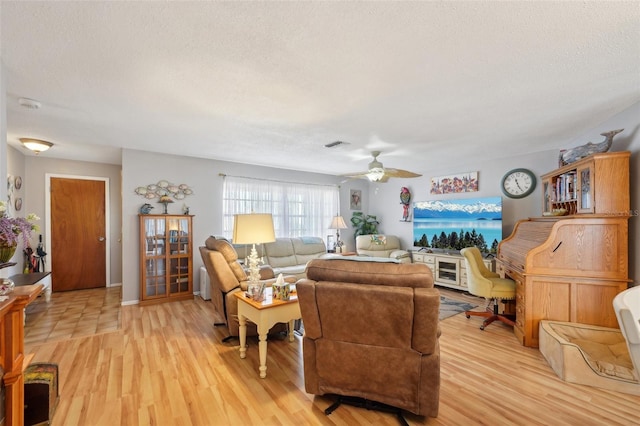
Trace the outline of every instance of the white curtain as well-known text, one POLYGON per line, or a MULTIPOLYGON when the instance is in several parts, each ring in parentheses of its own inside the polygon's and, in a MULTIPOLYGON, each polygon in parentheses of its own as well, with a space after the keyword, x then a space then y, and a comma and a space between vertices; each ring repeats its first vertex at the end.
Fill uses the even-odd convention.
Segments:
POLYGON ((288 237, 315 236, 323 238, 330 232, 328 228, 332 219, 339 211, 339 188, 334 185, 320 185, 296 183, 241 177, 225 176, 223 188, 223 228, 224 236, 230 238, 233 230, 234 214, 263 213, 272 213, 276 237, 288 237))

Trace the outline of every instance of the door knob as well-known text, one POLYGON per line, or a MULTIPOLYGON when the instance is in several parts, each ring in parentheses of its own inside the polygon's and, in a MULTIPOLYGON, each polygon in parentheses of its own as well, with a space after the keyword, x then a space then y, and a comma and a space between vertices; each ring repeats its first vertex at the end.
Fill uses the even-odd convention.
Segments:
POLYGON ((97 239, 101 242, 105 241, 105 237, 101 236, 97 239))

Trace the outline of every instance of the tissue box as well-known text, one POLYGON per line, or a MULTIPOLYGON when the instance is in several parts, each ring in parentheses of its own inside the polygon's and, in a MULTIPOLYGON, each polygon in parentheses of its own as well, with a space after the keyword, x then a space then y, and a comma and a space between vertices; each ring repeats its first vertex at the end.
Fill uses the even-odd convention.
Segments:
POLYGON ((290 298, 290 284, 285 282, 286 283, 279 284, 277 283, 273 284, 272 288, 273 292, 273 299, 288 301, 290 298))

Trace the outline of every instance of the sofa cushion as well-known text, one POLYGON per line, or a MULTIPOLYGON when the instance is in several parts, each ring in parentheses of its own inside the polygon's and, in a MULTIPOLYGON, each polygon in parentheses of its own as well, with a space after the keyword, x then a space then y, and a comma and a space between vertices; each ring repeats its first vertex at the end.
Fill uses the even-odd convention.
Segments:
MULTIPOLYGON (((236 252, 238 257, 238 259, 241 264, 245 263, 250 254, 254 244, 235 244, 231 243, 236 252)), ((256 249, 258 256, 262 256, 264 253, 264 247, 261 245, 256 245, 256 249)))
POLYGON ((299 238, 291 238, 296 258, 296 264, 305 266, 310 261, 326 253, 326 247, 324 241, 318 237, 303 237, 299 238))
POLYGON ((274 268, 274 269, 287 266, 297 265, 297 262, 291 238, 277 238, 275 242, 265 244, 264 247, 267 258, 266 262, 274 268))
POLYGON ((276 276, 280 274, 294 276, 297 278, 303 278, 306 276, 305 273, 306 265, 293 265, 291 266, 286 266, 277 268, 273 268, 274 273, 276 276))
POLYGON ((329 281, 404 287, 420 287, 429 288, 433 287, 433 277, 432 272, 426 264, 418 263, 397 263, 393 261, 375 262, 363 261, 363 258, 350 260, 351 256, 346 258, 316 259, 309 262, 306 269, 307 278, 316 281, 329 281))

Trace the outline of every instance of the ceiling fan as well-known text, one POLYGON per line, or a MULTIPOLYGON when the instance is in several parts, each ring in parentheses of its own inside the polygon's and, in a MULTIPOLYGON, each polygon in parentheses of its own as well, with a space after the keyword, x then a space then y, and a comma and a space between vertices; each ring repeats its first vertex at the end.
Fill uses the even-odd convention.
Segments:
POLYGON ((363 179, 365 178, 372 182, 379 182, 383 183, 388 181, 389 178, 413 178, 423 176, 420 174, 414 173, 406 170, 390 168, 384 168, 382 163, 377 160, 377 158, 381 152, 379 151, 372 151, 373 161, 369 163, 367 172, 345 174, 341 176, 359 179, 363 179))

